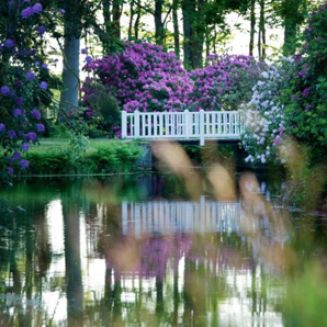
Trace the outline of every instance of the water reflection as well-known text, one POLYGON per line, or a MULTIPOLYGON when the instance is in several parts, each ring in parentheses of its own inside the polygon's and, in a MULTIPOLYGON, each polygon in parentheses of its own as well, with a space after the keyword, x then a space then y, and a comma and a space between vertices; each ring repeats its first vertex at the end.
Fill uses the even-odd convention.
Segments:
MULTIPOLYGON (((283 293, 283 282, 279 277, 284 271, 283 263, 278 262, 278 254, 285 259, 284 247, 289 238, 289 230, 276 214, 273 219, 267 219, 274 212, 260 191, 240 201, 219 202, 205 195, 194 201, 187 200, 184 188, 169 176, 161 177, 139 177, 132 181, 106 181, 94 180, 63 184, 52 182, 19 187, 1 196, 0 251, 0 326, 283 326, 283 319, 279 306, 283 293), (258 196, 263 206, 254 208, 251 204, 258 201, 258 196), (253 221, 253 209, 258 211, 259 219, 253 221)), ((270 192, 268 183, 254 187, 270 192)), ((248 180, 244 179, 240 187, 252 187, 248 180)))

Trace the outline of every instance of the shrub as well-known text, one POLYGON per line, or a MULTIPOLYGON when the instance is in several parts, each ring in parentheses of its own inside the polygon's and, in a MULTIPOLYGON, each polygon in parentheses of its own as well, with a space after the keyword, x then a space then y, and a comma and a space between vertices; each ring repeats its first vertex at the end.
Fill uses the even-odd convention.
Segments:
POLYGON ((95 129, 99 129, 104 132, 109 136, 113 136, 113 132, 115 127, 120 124, 120 108, 117 99, 106 90, 105 86, 102 85, 93 81, 88 83, 87 87, 90 93, 87 99, 86 103, 89 107, 84 114, 86 119, 89 120, 89 127, 95 126, 95 129))
POLYGON ((209 64, 207 67, 194 70, 189 74, 194 83, 194 89, 192 93, 192 105, 198 110, 237 110, 241 104, 248 102, 251 98, 252 92, 252 88, 259 78, 261 72, 265 66, 263 63, 258 63, 252 56, 230 55, 220 56, 212 55, 209 58, 209 64))
POLYGON ((40 24, 43 11, 41 3, 34 1, 5 1, 0 4, 0 102, 1 109, 0 126, 0 144, 1 150, 0 171, 1 175, 13 175, 15 170, 26 169, 30 163, 21 157, 28 149, 30 144, 35 142, 39 134, 44 132, 45 127, 41 120, 42 107, 49 104, 51 98, 46 80, 49 76, 47 65, 42 62, 42 51, 40 51, 42 44, 43 33, 40 33, 40 24), (7 28, 11 23, 11 29, 7 28))
POLYGON ((134 143, 123 143, 115 141, 106 141, 106 144, 95 145, 91 145, 80 155, 78 159, 72 154, 72 150, 69 144, 66 144, 57 148, 47 149, 49 148, 39 148, 33 149, 26 154, 25 158, 29 160, 31 164, 28 174, 35 175, 54 175, 77 174, 96 174, 131 171, 135 167, 136 163, 141 153, 140 147, 134 143))
POLYGON ((245 126, 245 131, 241 137, 243 146, 248 155, 245 160, 248 162, 254 162, 265 163, 268 161, 277 159, 277 148, 282 142, 285 132, 285 127, 284 106, 282 100, 284 90, 289 86, 289 76, 293 75, 294 65, 294 60, 284 58, 269 67, 269 69, 261 74, 258 82, 253 88, 253 92, 251 100, 248 104, 243 107, 243 114, 245 126))
POLYGON ((311 15, 308 21, 308 26, 304 33, 304 45, 302 51, 296 58, 297 69, 290 82, 290 87, 284 91, 285 111, 285 117, 287 130, 299 140, 311 145, 314 150, 320 150, 320 154, 326 153, 327 145, 327 40, 327 3, 311 15))
POLYGON ((186 70, 182 68, 180 61, 178 61, 174 53, 167 53, 163 51, 161 47, 147 43, 134 44, 132 43, 126 43, 123 53, 111 55, 101 59, 90 61, 84 69, 95 74, 95 78, 89 78, 83 86, 84 96, 84 101, 94 108, 90 100, 96 91, 91 87, 94 80, 98 81, 105 86, 105 92, 111 92, 117 98, 120 105, 125 111, 132 112, 136 110, 145 111, 161 111, 165 110, 170 111, 183 110, 188 103, 189 99, 189 94, 192 90, 192 84, 186 70))

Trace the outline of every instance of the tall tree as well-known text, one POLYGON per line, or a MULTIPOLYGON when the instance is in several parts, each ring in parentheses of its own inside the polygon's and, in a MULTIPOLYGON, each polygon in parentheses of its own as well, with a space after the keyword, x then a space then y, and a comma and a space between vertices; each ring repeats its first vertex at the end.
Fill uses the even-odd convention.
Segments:
POLYGON ((192 45, 193 35, 193 22, 196 11, 196 0, 182 0, 182 6, 181 4, 183 19, 183 40, 184 62, 184 66, 187 68, 194 68, 193 63, 192 45))
POLYGON ((183 41, 184 57, 184 66, 188 68, 194 68, 201 67, 203 63, 203 50, 206 33, 210 25, 210 30, 215 32, 215 26, 219 23, 222 27, 226 13, 232 10, 238 10, 242 13, 248 6, 248 1, 240 0, 222 0, 220 1, 216 0, 212 1, 206 0, 181 0, 181 5, 183 17, 183 31, 184 37, 183 41))
POLYGON ((163 11, 163 7, 164 1, 162 0, 155 0, 154 20, 155 24, 155 43, 158 45, 163 45, 165 35, 164 30, 164 24, 162 15, 163 11))
POLYGON ((266 39, 266 17, 265 12, 266 4, 265 0, 259 0, 260 10, 259 30, 258 37, 258 46, 259 60, 264 61, 266 58, 266 46, 267 48, 266 39))
POLYGON ((128 40, 132 40, 132 30, 133 24, 135 13, 135 0, 131 0, 130 2, 129 13, 129 20, 127 36, 128 34, 128 40))
POLYGON ((256 19, 256 15, 255 10, 256 0, 251 0, 250 5, 250 36, 249 51, 249 55, 252 56, 254 55, 254 47, 255 33, 256 19))
POLYGON ((179 0, 173 0, 172 7, 173 28, 174 42, 174 47, 177 58, 180 58, 180 34, 179 27, 178 16, 179 0))
POLYGON ((136 18, 134 24, 134 38, 135 40, 139 40, 140 24, 141 20, 142 10, 140 5, 137 1, 136 8, 136 18))
POLYGON ((84 1, 76 0, 67 0, 63 3, 64 7, 64 37, 63 60, 63 75, 62 73, 63 84, 60 101, 60 107, 61 113, 66 112, 69 110, 78 106, 79 92, 79 82, 80 50, 80 40, 82 29, 82 17, 84 1))
POLYGON ((123 7, 123 0, 112 0, 112 31, 113 37, 119 40, 121 39, 121 18, 123 7))
POLYGON ((111 15, 110 0, 102 0, 102 8, 104 23, 104 32, 108 35, 110 34, 111 30, 111 15))
MULTIPOLYGON (((93 13, 89 15, 87 22, 92 27, 94 32, 99 38, 102 44, 103 55, 111 54, 120 50, 122 45, 121 38, 121 16, 122 16, 124 0, 97 0, 89 3, 93 4, 93 13), (97 13, 97 9, 101 5, 102 9, 103 23, 99 23, 96 13, 97 13)), ((130 29, 128 29, 128 33, 130 33, 130 29)), ((133 15, 131 15, 131 16, 133 20, 133 15)))
POLYGON ((297 38, 298 33, 300 24, 303 23, 305 17, 306 11, 306 0, 284 0, 282 3, 281 14, 282 14, 284 29, 284 40, 283 51, 284 55, 288 56, 294 54, 296 50, 297 38))

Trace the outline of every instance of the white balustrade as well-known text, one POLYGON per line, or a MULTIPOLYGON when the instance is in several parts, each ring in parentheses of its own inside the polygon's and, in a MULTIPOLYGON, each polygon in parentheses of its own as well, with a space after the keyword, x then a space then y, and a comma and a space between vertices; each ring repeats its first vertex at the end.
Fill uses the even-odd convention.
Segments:
POLYGON ((200 140, 200 145, 204 145, 205 140, 239 140, 241 132, 244 130, 240 111, 205 111, 201 110, 197 112, 191 112, 187 110, 182 112, 142 112, 136 111, 132 113, 122 112, 122 129, 122 139, 129 139, 165 140, 169 139, 178 140, 200 140))

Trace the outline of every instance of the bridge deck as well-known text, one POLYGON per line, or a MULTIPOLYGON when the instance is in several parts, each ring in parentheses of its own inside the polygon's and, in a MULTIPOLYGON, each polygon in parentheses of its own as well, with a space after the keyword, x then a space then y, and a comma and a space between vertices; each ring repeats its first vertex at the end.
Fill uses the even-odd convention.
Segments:
POLYGON ((136 111, 132 113, 122 112, 122 139, 167 140, 175 140, 179 141, 188 140, 199 140, 200 145, 204 145, 205 140, 239 140, 244 127, 239 111, 205 111, 201 110, 197 112, 190 112, 186 110, 182 112, 155 112, 147 113, 136 111))

